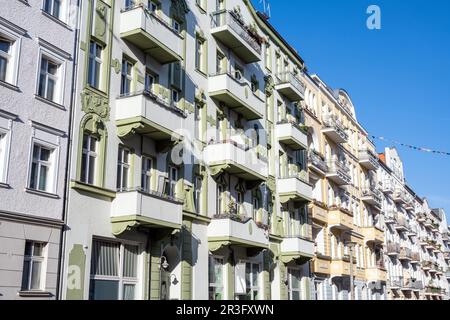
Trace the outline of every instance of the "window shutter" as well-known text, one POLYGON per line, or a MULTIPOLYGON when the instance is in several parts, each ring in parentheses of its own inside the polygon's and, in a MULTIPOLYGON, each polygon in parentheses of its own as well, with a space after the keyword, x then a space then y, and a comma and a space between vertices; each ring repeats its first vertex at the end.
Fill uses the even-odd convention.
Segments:
POLYGON ((244 263, 238 263, 235 267, 235 294, 239 295, 246 294, 246 283, 245 278, 246 264, 244 263))

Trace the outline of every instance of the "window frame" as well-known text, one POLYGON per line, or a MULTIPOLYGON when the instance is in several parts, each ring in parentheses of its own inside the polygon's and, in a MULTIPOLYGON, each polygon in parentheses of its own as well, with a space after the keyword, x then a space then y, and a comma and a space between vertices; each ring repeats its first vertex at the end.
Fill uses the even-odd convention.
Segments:
MULTIPOLYGON (((225 300, 225 274, 224 261, 225 261, 223 256, 211 255, 209 255, 208 260, 208 268, 209 272, 208 277, 208 299, 211 301, 221 301, 225 300), (221 278, 223 283, 217 282, 217 278, 215 275, 215 282, 211 282, 210 275, 211 269, 211 265, 212 261, 215 265, 220 263, 220 267, 222 275, 221 278), (216 299, 212 300, 210 296, 210 290, 213 289, 216 296, 217 293, 216 290, 221 288, 222 299, 216 299)), ((215 272, 215 267, 214 270, 215 272)))
POLYGON ((105 51, 104 45, 93 39, 91 39, 88 49, 88 65, 87 80, 87 84, 91 87, 98 90, 102 91, 103 87, 103 78, 102 74, 104 63, 104 49, 105 51), (98 69, 98 79, 94 79, 91 77, 96 77, 97 73, 98 69), (95 52, 92 52, 92 46, 94 46, 95 52), (94 66, 94 70, 91 71, 91 65, 94 66), (93 80, 97 82, 96 84, 92 83, 93 80), (97 54, 100 53, 100 56, 97 54))
POLYGON ((65 1, 63 0, 43 0, 42 9, 42 11, 56 19, 64 22, 66 20, 64 19, 65 13, 65 1), (58 16, 56 16, 54 12, 55 6, 54 7, 56 1, 57 2, 59 3, 59 9, 58 16), (51 8, 50 12, 46 10, 46 5, 49 1, 51 4, 50 8, 51 8))
POLYGON ((156 163, 154 158, 150 156, 143 155, 141 161, 141 191, 146 193, 150 193, 154 190, 154 186, 155 170, 155 163, 156 163), (147 188, 143 185, 144 177, 147 182, 147 188), (149 160, 151 164, 149 169, 147 166, 147 161, 149 160), (144 163, 146 164, 144 167, 144 163))
MULTIPOLYGON (((5 184, 7 183, 8 161, 9 157, 10 139, 11 135, 10 134, 10 130, 1 128, 0 126, 0 184, 5 184)), ((2 120, 1 116, 0 120, 2 120)))
POLYGON ((89 132, 83 132, 81 144, 81 152, 80 175, 80 182, 90 185, 96 185, 97 179, 99 155, 100 137, 96 135, 89 132), (91 155, 94 159, 93 171, 92 184, 89 178, 91 165, 91 155), (83 155, 86 155, 86 163, 85 177, 82 176, 83 169, 83 155), (88 141, 89 143, 86 150, 84 147, 84 137, 88 135, 88 141), (91 151, 92 138, 95 139, 95 151, 91 151))
POLYGON ((29 240, 25 240, 25 243, 23 259, 22 276, 21 291, 26 292, 41 292, 45 290, 46 276, 47 263, 48 249, 48 243, 40 241, 29 240), (41 268, 39 278, 39 284, 38 289, 32 289, 31 287, 33 280, 33 262, 37 262, 41 263, 41 268), (41 256, 35 256, 34 253, 36 244, 42 245, 41 250, 41 256), (26 254, 27 247, 27 243, 30 243, 32 250, 31 255, 26 254), (29 264, 28 275, 25 275, 24 269, 27 262, 29 264), (25 280, 28 286, 24 287, 24 284, 25 280))
POLYGON ((26 35, 26 30, 22 29, 11 23, 6 20, 4 21, 0 21, 0 36, 6 40, 11 42, 10 53, 10 58, 7 65, 5 80, 0 82, 9 84, 16 87, 18 83, 18 71, 20 60, 22 40, 22 36, 26 35))
POLYGON ((130 184, 132 172, 132 154, 131 149, 123 145, 119 145, 118 156, 117 169, 120 170, 120 177, 118 172, 116 187, 118 192, 125 192, 130 190, 130 184), (128 154, 128 162, 125 162, 124 158, 126 151, 128 154), (124 179, 124 175, 126 172, 126 179, 124 179))
POLYGON ((200 214, 202 211, 202 203, 203 183, 203 178, 199 175, 195 175, 194 178, 194 207, 197 213, 200 214))
POLYGON ((119 301, 123 300, 123 293, 124 285, 131 284, 135 286, 134 296, 134 300, 141 300, 143 295, 142 290, 142 281, 141 281, 143 273, 143 252, 142 245, 136 242, 125 240, 120 241, 98 237, 94 237, 92 240, 92 249, 95 241, 107 243, 118 246, 117 258, 118 276, 93 275, 92 265, 93 253, 91 249, 89 280, 89 300, 91 300, 90 292, 91 286, 91 282, 96 280, 103 281, 117 281, 118 285, 117 300, 119 301), (134 278, 124 276, 124 251, 126 246, 131 246, 137 248, 136 263, 136 277, 134 278))
POLYGON ((179 179, 179 168, 175 166, 169 166, 168 169, 168 183, 169 187, 168 194, 170 197, 174 197, 176 196, 177 186, 179 179), (176 173, 175 176, 175 180, 173 175, 174 171, 176 173))
POLYGON ((299 301, 303 300, 303 296, 305 293, 303 292, 301 270, 298 268, 287 267, 288 285, 288 300, 293 301, 299 301), (298 273, 300 277, 299 282, 299 287, 295 289, 293 288, 292 281, 294 276, 292 273, 293 271, 298 273), (299 297, 299 299, 298 300, 294 300, 292 294, 293 296, 293 292, 297 292, 299 297))
POLYGON ((61 68, 62 64, 60 60, 56 61, 53 57, 49 57, 49 55, 45 53, 41 53, 39 61, 38 74, 38 79, 36 95, 43 99, 57 103, 61 103, 61 73, 61 68), (55 75, 50 74, 47 69, 43 74, 42 65, 45 59, 47 64, 47 67, 50 62, 56 66, 57 70, 55 75), (48 84, 50 79, 55 81, 53 95, 50 99, 48 96, 48 84), (43 75, 45 78, 45 93, 41 94, 40 90, 42 77, 43 75))
POLYGON ((55 194, 56 190, 55 181, 55 167, 57 150, 56 149, 57 147, 41 141, 36 139, 32 141, 31 152, 31 156, 29 168, 28 181, 27 185, 29 189, 41 192, 51 193, 55 194), (37 159, 37 181, 35 182, 36 186, 34 188, 31 184, 32 180, 32 175, 33 171, 32 166, 36 163, 35 160, 34 153, 35 147, 39 148, 39 159, 37 159), (48 168, 47 174, 45 190, 41 190, 39 187, 40 183, 40 174, 42 165, 48 168), (40 159, 41 151, 43 149, 47 149, 50 153, 48 161, 44 161, 40 159))
POLYGON ((121 67, 121 76, 120 95, 123 96, 127 96, 131 94, 132 93, 133 85, 134 71, 134 67, 135 63, 126 57, 123 57, 121 67), (126 67, 126 70, 123 69, 126 67))

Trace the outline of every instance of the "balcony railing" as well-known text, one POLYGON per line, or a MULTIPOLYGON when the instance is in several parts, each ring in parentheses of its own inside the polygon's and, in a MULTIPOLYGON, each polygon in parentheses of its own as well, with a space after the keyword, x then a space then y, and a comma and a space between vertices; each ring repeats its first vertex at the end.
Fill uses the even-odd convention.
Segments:
POLYGON ((411 249, 403 247, 400 250, 400 252, 399 259, 404 260, 412 260, 412 254, 411 249))
POLYGON ((328 170, 328 168, 327 164, 324 159, 318 152, 314 150, 310 150, 308 154, 308 162, 310 167, 320 170, 321 172, 325 174, 328 170))
POLYGON ((362 197, 363 201, 365 201, 377 207, 381 207, 382 203, 382 196, 380 191, 374 187, 368 187, 370 188, 366 188, 362 189, 362 197))
POLYGON ((400 253, 400 249, 401 249, 399 244, 390 242, 390 243, 387 244, 387 254, 390 255, 399 255, 400 253))
POLYGON ((349 137, 347 133, 345 128, 341 122, 333 116, 325 116, 323 119, 323 123, 325 128, 324 133, 330 136, 335 142, 339 143, 343 143, 347 142, 349 137))
POLYGON ((361 165, 370 170, 374 170, 378 169, 379 165, 378 160, 378 156, 375 155, 372 151, 367 149, 368 150, 360 150, 359 153, 359 161, 361 165))
POLYGON ((297 75, 289 71, 287 72, 283 72, 276 75, 277 86, 276 89, 286 96, 292 101, 299 100, 304 98, 305 90, 306 88, 304 83, 299 79, 297 75))
POLYGON ((228 46, 244 59, 248 63, 254 62, 258 61, 262 51, 262 46, 256 35, 250 31, 250 29, 238 15, 232 11, 223 10, 212 13, 212 18, 211 25, 213 34, 217 34, 217 37, 228 46), (234 34, 226 33, 222 35, 222 31, 217 31, 213 29, 226 27, 231 29, 234 34), (244 43, 244 46, 237 46, 237 41, 244 43), (247 45, 254 53, 250 52, 246 47, 247 45), (235 33, 239 39, 235 39, 235 33))
POLYGON ((341 185, 350 184, 351 180, 351 178, 349 174, 349 170, 345 165, 344 163, 338 160, 333 160, 328 162, 328 170, 327 177, 334 181, 334 182, 339 184, 341 185))

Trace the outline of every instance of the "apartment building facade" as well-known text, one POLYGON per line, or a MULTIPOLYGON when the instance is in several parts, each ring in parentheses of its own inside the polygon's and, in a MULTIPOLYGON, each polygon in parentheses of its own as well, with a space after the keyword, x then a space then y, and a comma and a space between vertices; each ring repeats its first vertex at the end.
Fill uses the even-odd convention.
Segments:
POLYGON ((305 69, 302 59, 274 30, 263 15, 257 13, 249 1, 128 1, 85 1, 82 6, 76 105, 73 116, 73 141, 65 252, 61 299, 312 299, 309 262, 314 255, 311 227, 306 204, 312 197, 312 189, 308 182, 306 160, 307 140, 299 102, 304 98, 304 87, 300 78, 305 69))
POLYGON ((9 1, 2 0, 0 18, 0 299, 55 299, 57 295, 57 286, 60 255, 61 236, 64 224, 63 209, 65 193, 65 179, 68 142, 74 56, 76 11, 71 10, 76 1, 36 0, 9 1))
POLYGON ((445 213, 442 209, 431 209, 427 200, 421 198, 407 185, 404 174, 403 165, 396 148, 386 148, 384 153, 380 154, 380 167, 378 175, 383 193, 383 206, 385 227, 386 264, 388 272, 388 278, 389 298, 395 300, 439 300, 448 299, 448 282, 445 274, 448 269, 448 253, 448 230, 445 213))

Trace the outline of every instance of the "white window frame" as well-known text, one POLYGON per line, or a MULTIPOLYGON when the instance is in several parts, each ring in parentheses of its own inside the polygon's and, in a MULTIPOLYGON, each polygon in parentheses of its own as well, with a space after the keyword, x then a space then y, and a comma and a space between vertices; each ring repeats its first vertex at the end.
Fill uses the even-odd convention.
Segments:
POLYGON ((174 166, 169 166, 169 173, 168 171, 169 177, 169 196, 174 197, 175 197, 176 193, 176 188, 178 181, 179 172, 179 168, 178 168, 174 166), (173 174, 174 172, 175 174, 175 175, 173 174))
MULTIPOLYGON (((120 241, 97 237, 93 238, 93 242, 95 241, 108 242, 115 245, 119 245, 118 268, 118 276, 110 276, 94 275, 92 274, 93 270, 90 270, 89 277, 90 280, 117 281, 119 282, 118 287, 118 300, 123 300, 123 291, 124 285, 131 284, 135 285, 135 295, 134 300, 139 300, 143 299, 143 286, 142 281, 144 273, 143 270, 143 254, 142 245, 138 243, 130 241, 120 241), (124 254, 124 250, 125 246, 133 246, 137 247, 138 251, 137 256, 137 263, 136 267, 137 271, 136 278, 128 278, 123 276, 124 268, 123 260, 124 254)), ((91 255, 90 259, 94 258, 91 249, 91 255)), ((92 242, 92 249, 94 246, 92 242)), ((90 287, 90 281, 89 284, 90 287)))
POLYGON ((64 90, 66 82, 66 71, 67 61, 71 58, 69 54, 62 51, 44 40, 39 39, 40 46, 38 50, 38 63, 36 73, 36 84, 35 93, 36 97, 49 101, 53 102, 60 105, 64 105, 64 90), (57 76, 56 74, 57 80, 54 92, 54 96, 52 100, 48 99, 44 96, 39 96, 39 90, 41 70, 42 59, 47 59, 58 66, 57 76))
POLYGON ((28 184, 28 188, 35 191, 51 193, 55 193, 55 185, 54 181, 55 173, 55 162, 56 148, 58 147, 45 142, 39 141, 35 139, 33 142, 31 149, 31 156, 29 169, 28 184), (34 149, 35 147, 39 148, 39 156, 42 149, 46 149, 50 151, 49 161, 44 161, 40 160, 40 156, 36 161, 34 155, 34 149), (46 182, 45 190, 39 189, 40 180, 40 173, 41 167, 48 167, 48 176, 46 182), (34 162, 38 167, 36 186, 31 186, 32 174, 32 166, 34 162))
POLYGON ((288 287, 288 294, 289 300, 293 301, 293 295, 292 297, 293 292, 297 292, 299 296, 299 301, 304 299, 305 292, 304 294, 303 290, 303 286, 302 281, 303 279, 301 270, 298 268, 287 267, 288 287), (300 275, 299 284, 299 288, 294 289, 292 285, 293 276, 292 273, 293 271, 299 273, 300 275))
POLYGON ((130 180, 130 174, 132 174, 131 167, 131 160, 132 154, 130 149, 124 146, 119 146, 119 157, 117 165, 119 170, 120 170, 120 176, 117 177, 118 181, 117 182, 117 186, 118 192, 123 192, 129 190, 130 188, 129 184, 130 180), (126 151, 128 154, 128 162, 125 162, 124 157, 126 151), (127 173, 126 177, 126 181, 124 178, 125 171, 127 173))
POLYGON ((141 165, 141 191, 149 193, 153 190, 152 182, 152 180, 154 173, 154 160, 152 157, 146 156, 142 156, 141 165), (147 164, 149 160, 150 162, 150 166, 149 168, 147 164), (144 183, 142 183, 143 181, 147 181, 144 183))
POLYGON ((122 59, 121 70, 121 79, 120 94, 123 95, 128 95, 132 93, 134 67, 134 63, 125 57, 122 59), (127 88, 124 87, 125 83, 127 88), (123 69, 125 68, 126 70, 123 69))
POLYGON ((54 7, 54 3, 56 0, 50 0, 49 0, 51 3, 51 12, 46 11, 45 9, 45 5, 47 0, 43 0, 42 3, 42 11, 51 16, 51 17, 61 21, 65 23, 67 22, 67 1, 65 0, 57 0, 59 2, 60 4, 59 12, 59 16, 54 15, 53 11, 54 7))
POLYGON ((22 38, 27 32, 27 31, 10 22, 5 19, 0 19, 0 36, 12 42, 10 52, 10 56, 6 72, 5 82, 14 86, 17 86, 18 82, 18 72, 21 50, 22 38))
POLYGON ((209 290, 213 288, 215 289, 213 290, 221 289, 222 291, 222 299, 225 300, 225 266, 224 261, 225 261, 223 256, 211 255, 210 254, 208 264, 209 262, 208 269, 210 269, 210 264, 212 259, 216 265, 216 263, 221 261, 222 283, 214 282, 215 283, 210 282, 209 275, 208 276, 208 297, 209 295, 209 290))
POLYGON ((60 90, 60 64, 54 61, 46 56, 42 56, 39 62, 38 86, 37 95, 44 99, 59 103, 61 94, 59 94, 60 90), (57 66, 57 70, 55 75, 48 73, 47 70, 43 71, 42 66, 45 59, 47 65, 51 63, 57 66), (53 80, 55 84, 54 88, 53 97, 48 97, 48 86, 49 80, 53 80), (41 76, 45 76, 45 87, 43 95, 39 91, 41 84, 41 76))
POLYGON ((29 292, 30 291, 45 291, 46 277, 47 262, 48 250, 48 244, 40 241, 25 240, 24 259, 24 263, 30 263, 29 269, 27 277, 27 284, 26 288, 23 287, 24 277, 25 277, 23 268, 22 270, 22 276, 21 291, 29 292), (41 268, 39 282, 39 289, 31 289, 33 262, 41 262, 41 268), (42 244, 42 256, 34 256, 34 252, 35 244, 42 244), (31 243, 32 249, 31 255, 25 255, 26 243, 31 243))
POLYGON ((246 267, 245 268, 245 272, 247 272, 247 264, 250 264, 251 268, 250 281, 251 284, 250 287, 246 287, 247 291, 250 290, 250 301, 258 301, 263 299, 263 293, 262 288, 263 290, 262 279, 262 272, 261 263, 253 261, 247 260, 243 260, 239 262, 241 263, 245 263, 246 267), (252 275, 254 271, 253 267, 255 266, 253 265, 258 265, 258 267, 259 271, 257 276, 258 286, 255 286, 253 282, 253 277, 252 275), (254 292, 257 291, 258 293, 258 297, 254 297, 254 292))
MULTIPOLYGON (((86 154, 86 171, 85 173, 86 177, 84 177, 80 176, 80 180, 84 183, 89 184, 96 185, 97 179, 97 170, 99 158, 99 153, 98 149, 100 145, 99 140, 97 136, 90 133, 84 133, 82 137, 82 154, 86 154), (92 183, 89 182, 89 174, 90 170, 89 169, 91 165, 90 160, 91 156, 95 158, 94 168, 93 172, 94 176, 92 178, 92 183), (84 136, 87 135, 88 137, 88 145, 86 150, 83 146, 84 136), (95 142, 96 146, 95 151, 90 151, 91 147, 90 147, 93 139, 95 139, 95 142)), ((82 162, 81 164, 80 169, 80 175, 82 174, 82 170, 81 169, 83 165, 83 163, 82 162)), ((81 157, 81 162, 83 161, 81 157)))
POLYGON ((194 204, 196 212, 199 214, 202 212, 202 199, 203 183, 203 179, 199 175, 195 175, 194 178, 194 204))
POLYGON ((102 90, 103 86, 102 85, 102 75, 103 63, 104 47, 99 43, 97 41, 91 40, 88 46, 88 76, 87 81, 88 85, 96 89, 101 90, 102 90), (95 86, 92 82, 92 77, 95 77, 97 68, 99 69, 98 72, 99 75, 97 81, 97 86, 95 86), (91 74, 90 69, 91 61, 94 61, 94 71, 93 69, 91 74), (92 54, 91 49, 92 44, 93 45, 95 46, 95 54, 92 54), (100 51, 100 57, 97 56, 97 53, 99 49, 100 51))
POLYGON ((0 140, 0 184, 7 184, 8 179, 8 175, 9 159, 12 133, 12 126, 15 116, 8 113, 3 113, 0 109, 0 136, 3 136, 0 140))

